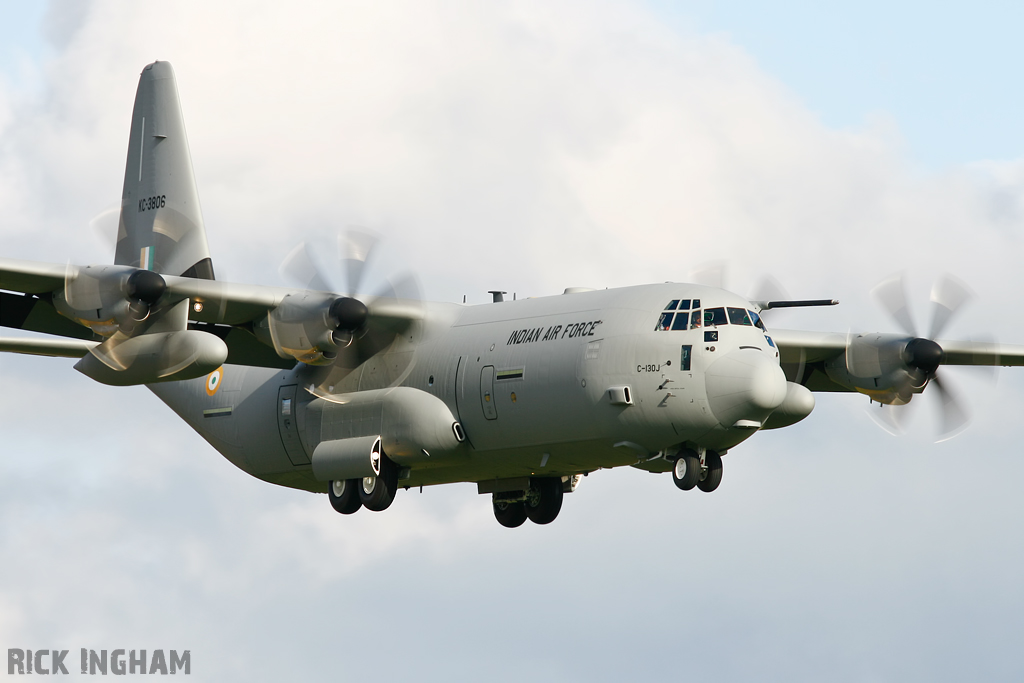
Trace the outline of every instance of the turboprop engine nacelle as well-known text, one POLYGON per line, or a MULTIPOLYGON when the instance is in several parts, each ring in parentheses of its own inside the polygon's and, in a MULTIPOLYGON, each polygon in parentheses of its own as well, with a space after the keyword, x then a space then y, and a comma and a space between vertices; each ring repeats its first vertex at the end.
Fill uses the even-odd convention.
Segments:
POLYGON ((314 447, 312 462, 313 473, 321 482, 378 475, 380 451, 400 466, 428 467, 435 464, 442 464, 458 451, 465 435, 446 404, 434 395, 409 387, 395 387, 334 396, 329 399, 316 399, 309 404, 306 424, 320 424, 321 442, 314 447))
POLYGON ((338 350, 351 342, 354 334, 363 328, 368 317, 368 310, 362 302, 349 297, 336 298, 319 292, 290 293, 254 330, 257 338, 273 346, 282 358, 291 358, 310 365, 328 365, 336 358, 338 350))
POLYGON ((102 336, 109 336, 119 330, 129 335, 137 324, 146 320, 154 306, 162 300, 167 289, 166 282, 160 274, 148 270, 115 265, 101 266, 69 267, 63 288, 54 292, 52 300, 54 306, 59 313, 91 329, 102 336))
POLYGON ((880 403, 893 404, 903 404, 909 402, 913 394, 921 393, 941 361, 942 351, 938 344, 928 339, 910 338, 904 335, 872 333, 853 336, 849 341, 845 354, 825 364, 826 373, 833 381, 867 395, 880 403))

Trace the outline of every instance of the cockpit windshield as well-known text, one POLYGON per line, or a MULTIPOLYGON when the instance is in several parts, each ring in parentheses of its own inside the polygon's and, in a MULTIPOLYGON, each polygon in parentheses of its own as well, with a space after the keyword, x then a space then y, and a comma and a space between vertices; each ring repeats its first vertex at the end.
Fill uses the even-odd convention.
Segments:
POLYGON ((753 322, 754 326, 766 332, 765 326, 757 313, 750 311, 749 312, 750 317, 753 322))
POLYGON ((697 299, 670 300, 660 315, 656 327, 656 331, 675 331, 727 325, 754 326, 761 330, 767 331, 757 312, 737 307, 717 307, 700 310, 701 301, 697 299))
POLYGON ((752 326, 753 324, 746 310, 741 308, 736 308, 730 307, 727 308, 729 320, 731 324, 737 325, 752 326))
POLYGON ((724 307, 717 307, 715 308, 709 308, 704 310, 703 323, 705 327, 714 326, 727 325, 728 321, 724 307))

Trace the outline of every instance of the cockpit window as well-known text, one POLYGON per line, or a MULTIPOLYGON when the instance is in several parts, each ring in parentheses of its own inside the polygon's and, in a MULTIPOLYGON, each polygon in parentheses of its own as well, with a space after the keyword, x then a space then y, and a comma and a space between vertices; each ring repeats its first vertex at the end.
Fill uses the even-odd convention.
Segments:
POLYGON ((698 299, 693 299, 691 308, 693 309, 697 309, 701 308, 701 301, 698 299))
POLYGON ((763 331, 766 331, 766 329, 758 314, 752 311, 749 311, 749 314, 752 320, 754 325, 763 331))
POLYGON ((691 314, 690 329, 697 329, 701 327, 701 310, 694 310, 691 314))
POLYGON ((722 307, 705 309, 703 317, 704 327, 724 325, 728 324, 725 308, 722 307))
POLYGON ((753 324, 746 310, 741 308, 737 308, 729 307, 727 310, 730 323, 736 325, 752 326, 753 324))
POLYGON ((673 319, 673 313, 669 312, 663 312, 660 317, 657 325, 654 331, 662 331, 669 330, 673 319))
POLYGON ((672 311, 676 310, 679 303, 679 300, 672 300, 665 308, 664 310, 668 311, 672 311))
POLYGON ((690 300, 680 300, 678 308, 678 310, 686 310, 690 309, 690 300))
POLYGON ((673 330, 684 330, 688 329, 689 313, 685 312, 679 312, 675 314, 675 318, 671 328, 673 330))

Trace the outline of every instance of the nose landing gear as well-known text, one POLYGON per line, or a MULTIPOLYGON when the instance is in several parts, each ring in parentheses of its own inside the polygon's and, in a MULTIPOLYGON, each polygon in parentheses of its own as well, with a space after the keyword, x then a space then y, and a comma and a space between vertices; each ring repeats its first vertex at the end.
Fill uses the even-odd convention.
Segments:
POLYGON ((696 487, 705 492, 709 493, 717 489, 721 482, 723 473, 722 458, 716 451, 705 450, 702 459, 697 452, 690 449, 683 449, 675 463, 672 473, 674 484, 682 490, 687 491, 696 487))

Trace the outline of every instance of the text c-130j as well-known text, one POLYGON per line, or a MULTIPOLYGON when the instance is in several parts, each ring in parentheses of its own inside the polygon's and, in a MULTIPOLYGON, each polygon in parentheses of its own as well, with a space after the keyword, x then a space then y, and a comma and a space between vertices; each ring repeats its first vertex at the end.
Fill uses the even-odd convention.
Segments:
MULTIPOLYGON (((964 295, 951 280, 940 287, 933 327, 927 338, 918 337, 906 319, 903 334, 837 334, 766 329, 758 314, 766 308, 836 303, 831 301, 752 302, 720 288, 671 283, 602 290, 569 290, 563 295, 478 305, 426 303, 394 294, 357 298, 358 276, 343 297, 313 279, 306 290, 218 282, 214 277, 173 71, 168 62, 155 62, 142 71, 133 113, 114 264, 81 267, 0 259, 0 325, 49 335, 0 339, 0 351, 81 358, 74 368, 102 384, 147 386, 232 463, 260 480, 328 495, 333 508, 344 514, 389 508, 399 488, 470 481, 492 496, 495 516, 503 526, 552 522, 582 476, 597 469, 629 465, 654 472, 670 472, 678 488, 714 491, 722 480, 722 456, 760 430, 786 427, 802 420, 814 409, 813 391, 856 391, 888 406, 906 403, 932 383, 945 393, 937 374, 941 365, 1024 365, 1024 347, 936 339, 964 295)), ((371 244, 362 235, 350 234, 344 244, 357 273, 371 244)), ((955 402, 946 400, 948 432, 964 423, 955 402)), ((901 284, 891 281, 879 294, 892 302, 902 297, 901 284)))

